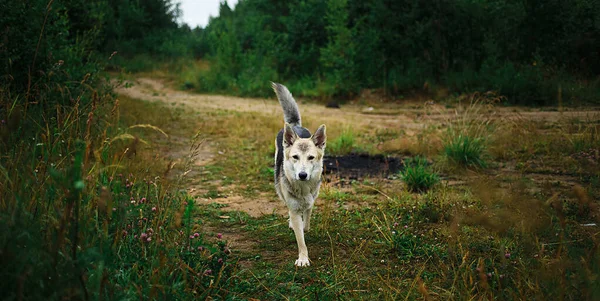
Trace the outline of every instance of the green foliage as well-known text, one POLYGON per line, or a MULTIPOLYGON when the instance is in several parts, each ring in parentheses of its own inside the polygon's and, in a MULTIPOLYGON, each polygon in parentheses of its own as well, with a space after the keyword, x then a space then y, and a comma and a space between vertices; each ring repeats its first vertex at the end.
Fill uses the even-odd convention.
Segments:
POLYGON ((326 16, 327 24, 325 28, 329 37, 328 43, 322 48, 320 58, 327 81, 334 85, 336 92, 345 95, 350 95, 356 92, 356 82, 354 74, 354 68, 355 46, 353 40, 353 34, 350 28, 348 28, 348 21, 347 0, 332 0, 327 2, 328 4, 326 16))
POLYGON ((437 174, 431 170, 429 164, 425 158, 417 156, 417 157, 406 159, 404 162, 405 166, 404 170, 400 171, 400 175, 401 179, 405 182, 409 190, 415 192, 424 192, 428 190, 438 183, 440 180, 437 174))
POLYGON ((418 259, 428 259, 433 257, 440 258, 445 256, 445 248, 440 242, 431 242, 418 235, 412 234, 409 228, 397 231, 392 231, 392 241, 393 249, 402 260, 407 261, 418 259))
MULTIPOLYGON (((114 101, 111 88, 98 78, 106 59, 99 61, 107 40, 123 41, 105 34, 111 30, 107 25, 123 26, 120 39, 136 30, 153 32, 143 38, 148 55, 171 52, 178 57, 183 53, 180 46, 168 44, 165 32, 157 33, 167 27, 177 30, 173 15, 166 13, 169 1, 34 1, 2 1, 0 7, 4 13, 0 18, 1 35, 0 58, 2 62, 0 92, 0 253, 2 283, 0 289, 6 298, 35 300, 82 299, 186 299, 205 298, 219 294, 218 289, 228 281, 233 266, 227 261, 229 253, 224 240, 197 234, 196 208, 192 199, 170 187, 168 182, 161 179, 163 172, 154 175, 149 163, 137 168, 127 164, 127 150, 136 156, 141 156, 135 145, 146 142, 122 130, 118 101, 114 101), (127 15, 116 19, 110 8, 129 9, 127 15), (158 47, 149 50, 148 44, 158 47)), ((138 129, 159 129, 149 125, 138 125, 138 129)))
POLYGON ((201 91, 223 91, 234 94, 263 95, 258 87, 266 81, 271 80, 302 84, 301 95, 312 97, 351 96, 366 88, 382 88, 393 96, 409 91, 426 89, 435 85, 449 88, 451 92, 497 91, 513 103, 535 105, 556 103, 558 87, 563 87, 564 103, 596 102, 600 83, 588 80, 600 71, 600 61, 595 53, 599 46, 597 37, 600 9, 591 0, 518 2, 493 0, 475 2, 464 0, 442 1, 369 1, 340 0, 322 1, 295 1, 250 0, 239 3, 233 10, 223 3, 221 15, 212 20, 197 41, 212 62, 211 72, 206 74, 200 87, 201 91))
POLYGON ((341 134, 331 141, 327 143, 327 152, 334 155, 343 155, 351 153, 354 150, 356 141, 355 140, 355 135, 353 131, 349 128, 343 130, 341 134))
POLYGON ((456 134, 450 136, 444 145, 444 154, 448 159, 457 164, 466 167, 472 166, 475 167, 486 167, 485 154, 487 148, 484 139, 480 137, 474 137, 464 134, 456 134))

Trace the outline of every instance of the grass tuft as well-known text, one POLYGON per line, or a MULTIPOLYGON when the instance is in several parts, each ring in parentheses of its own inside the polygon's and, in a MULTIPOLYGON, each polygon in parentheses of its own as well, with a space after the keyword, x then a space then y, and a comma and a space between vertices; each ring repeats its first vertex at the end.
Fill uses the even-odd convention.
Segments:
POLYGON ((479 137, 473 137, 463 134, 458 134, 450 138, 444 145, 444 155, 451 161, 463 167, 481 167, 485 168, 487 164, 484 158, 486 147, 484 139, 479 137))
POLYGON ((424 192, 432 188, 436 184, 440 181, 439 177, 436 173, 432 171, 428 164, 427 160, 422 157, 418 156, 413 158, 405 160, 405 169, 400 172, 400 177, 406 184, 409 190, 413 192, 424 192))
POLYGON ((356 143, 356 139, 355 134, 352 129, 348 128, 343 130, 341 134, 332 141, 327 143, 327 152, 333 155, 345 155, 350 153, 354 150, 356 143))

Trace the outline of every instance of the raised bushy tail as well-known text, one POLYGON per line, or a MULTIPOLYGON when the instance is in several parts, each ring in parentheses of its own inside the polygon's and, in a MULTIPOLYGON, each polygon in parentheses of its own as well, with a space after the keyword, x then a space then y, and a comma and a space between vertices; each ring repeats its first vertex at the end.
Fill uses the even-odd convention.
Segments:
POLYGON ((292 95, 289 91, 284 85, 277 83, 272 82, 272 87, 276 94, 281 105, 283 109, 284 115, 284 121, 292 126, 301 126, 301 119, 298 107, 296 102, 292 95))

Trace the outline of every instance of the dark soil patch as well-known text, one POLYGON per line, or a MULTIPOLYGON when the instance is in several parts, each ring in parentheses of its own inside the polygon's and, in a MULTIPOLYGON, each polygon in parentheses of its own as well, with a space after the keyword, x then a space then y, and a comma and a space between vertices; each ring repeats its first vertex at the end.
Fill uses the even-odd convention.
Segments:
POLYGON ((396 173, 402 169, 403 165, 402 160, 399 158, 381 155, 355 154, 349 154, 351 155, 339 156, 324 156, 324 170, 325 174, 333 174, 340 178, 351 179, 359 179, 368 176, 380 176, 384 177, 396 173))

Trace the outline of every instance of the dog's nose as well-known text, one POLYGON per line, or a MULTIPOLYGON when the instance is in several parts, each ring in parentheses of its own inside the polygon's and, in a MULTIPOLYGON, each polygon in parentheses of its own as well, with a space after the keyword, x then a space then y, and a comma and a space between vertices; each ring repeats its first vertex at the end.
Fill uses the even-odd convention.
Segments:
POLYGON ((306 180, 308 175, 306 172, 300 172, 298 175, 299 179, 302 180, 306 180))

